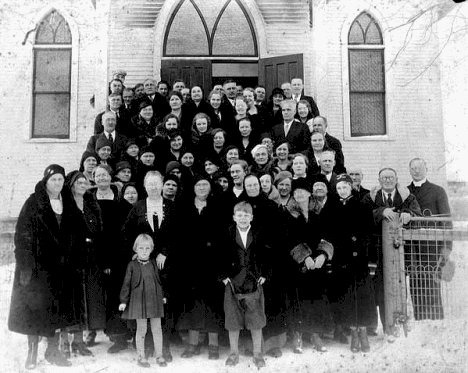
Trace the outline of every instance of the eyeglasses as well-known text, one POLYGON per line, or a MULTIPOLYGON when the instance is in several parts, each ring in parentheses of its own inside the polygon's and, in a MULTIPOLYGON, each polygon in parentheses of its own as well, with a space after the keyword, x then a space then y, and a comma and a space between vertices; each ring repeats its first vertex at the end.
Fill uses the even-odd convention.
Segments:
POLYGON ((393 176, 382 176, 381 175, 380 180, 385 181, 394 181, 395 179, 395 177, 393 176))

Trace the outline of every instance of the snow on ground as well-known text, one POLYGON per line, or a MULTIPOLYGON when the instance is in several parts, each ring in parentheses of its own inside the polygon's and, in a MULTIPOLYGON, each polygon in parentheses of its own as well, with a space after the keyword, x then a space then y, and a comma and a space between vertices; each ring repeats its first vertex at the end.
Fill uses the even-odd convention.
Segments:
MULTIPOLYGON (((439 321, 419 321, 410 323, 411 330, 407 338, 402 334, 392 345, 385 340, 380 329, 379 336, 370 338, 371 352, 354 354, 349 349, 349 345, 341 345, 329 338, 323 339, 329 352, 321 353, 314 351, 309 343, 305 343, 304 355, 293 354, 290 342, 285 347, 281 358, 266 357, 266 367, 261 369, 263 373, 281 373, 285 372, 304 373, 318 372, 323 373, 375 373, 379 372, 392 373, 468 373, 468 242, 455 244, 451 259, 457 262, 457 271, 452 282, 444 285, 444 299, 446 319, 439 321)), ((174 361, 165 368, 158 367, 153 358, 151 369, 137 367, 136 361, 137 353, 129 343, 129 349, 116 355, 106 354, 110 343, 103 333, 99 331, 97 340, 99 344, 92 348, 94 357, 72 356, 73 367, 62 368, 49 365, 44 359, 45 341, 41 341, 39 348, 37 372, 46 373, 95 373, 99 372, 108 373, 148 372, 152 371, 176 373, 212 373, 216 372, 229 373, 253 372, 257 370, 249 357, 241 355, 239 364, 235 367, 226 367, 224 363, 229 353, 228 346, 222 346, 220 361, 208 361, 206 348, 202 349, 202 355, 189 359, 180 358, 183 349, 183 344, 172 346, 174 361)), ((7 324, 14 264, 0 266, 0 364, 2 373, 23 372, 27 351, 27 341, 25 336, 8 331, 7 324)))

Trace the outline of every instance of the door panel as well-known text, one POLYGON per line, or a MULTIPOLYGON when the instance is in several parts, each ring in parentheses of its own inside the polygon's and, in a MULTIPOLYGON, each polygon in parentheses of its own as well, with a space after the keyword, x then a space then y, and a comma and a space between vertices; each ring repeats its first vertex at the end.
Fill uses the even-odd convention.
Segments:
POLYGON ((283 82, 290 82, 293 77, 298 77, 303 79, 303 54, 294 54, 292 55, 287 55, 262 59, 259 60, 259 84, 265 86, 267 95, 269 97, 273 88, 280 87, 283 82))
POLYGON ((211 68, 211 60, 182 60, 175 59, 171 60, 161 60, 161 79, 168 81, 172 85, 176 79, 182 79, 187 87, 192 87, 196 85, 203 87, 206 96, 211 89, 211 77, 212 73, 211 68))

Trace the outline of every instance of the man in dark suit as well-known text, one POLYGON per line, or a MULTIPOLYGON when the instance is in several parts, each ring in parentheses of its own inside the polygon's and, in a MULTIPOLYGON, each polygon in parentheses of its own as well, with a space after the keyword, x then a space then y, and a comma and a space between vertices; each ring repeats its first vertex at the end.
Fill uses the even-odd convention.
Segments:
MULTIPOLYGON (((130 117, 128 113, 124 108, 122 104, 122 97, 120 93, 111 93, 108 97, 108 103, 109 111, 115 114, 116 120, 116 130, 123 134, 127 131, 126 130, 130 124, 130 117)), ((102 117, 106 111, 103 111, 97 115, 95 120, 94 127, 94 135, 101 133, 104 129, 102 121, 102 117)))
POLYGON ((365 195, 371 191, 367 189, 362 186, 363 173, 361 168, 359 167, 350 167, 352 168, 348 168, 348 173, 352 179, 353 181, 353 190, 355 194, 359 197, 359 200, 362 200, 365 195))
POLYGON ((298 78, 292 78, 291 83, 292 99, 297 103, 301 100, 306 100, 310 104, 312 116, 315 117, 319 115, 320 115, 319 109, 318 108, 314 100, 311 96, 307 96, 303 94, 303 83, 302 79, 298 78))
POLYGON ((132 88, 124 88, 123 92, 122 93, 123 103, 122 107, 125 111, 127 115, 130 119, 134 116, 138 114, 138 107, 136 103, 135 96, 134 92, 132 88))
POLYGON ((346 169, 344 165, 345 163, 344 155, 342 151, 342 145, 340 141, 336 138, 330 135, 327 131, 328 125, 326 117, 319 115, 312 119, 313 130, 318 130, 324 134, 326 143, 328 147, 335 151, 336 158, 336 162, 335 171, 337 174, 346 173, 346 169))
MULTIPOLYGON (((412 297, 414 309, 414 316, 415 320, 434 319, 444 319, 444 313, 440 285, 440 281, 434 281, 434 274, 438 265, 443 266, 451 253, 452 247, 452 242, 441 240, 412 241, 405 245, 405 255, 407 271, 410 275, 410 290, 412 297)), ((418 202, 424 216, 433 216, 448 217, 451 213, 447 195, 443 187, 427 181, 427 164, 422 158, 413 158, 408 165, 412 181, 408 188, 418 202)), ((426 228, 450 229, 452 225, 450 221, 444 222, 427 221, 419 223, 421 227, 426 228)))
POLYGON ((118 160, 125 148, 128 138, 120 134, 116 130, 116 122, 117 124, 115 113, 110 111, 106 111, 102 116, 103 130, 100 134, 98 134, 91 136, 88 142, 86 150, 92 152, 96 152, 96 143, 99 137, 105 137, 112 142, 112 147, 111 156, 114 160, 118 160))
MULTIPOLYGON (((407 224, 412 216, 418 216, 422 214, 418 203, 414 195, 413 196, 406 187, 399 185, 396 170, 387 167, 382 169, 379 173, 379 177, 380 189, 375 188, 363 198, 362 202, 366 205, 373 211, 374 221, 374 236, 375 250, 374 252, 375 258, 369 258, 378 265, 373 278, 375 292, 375 297, 376 303, 379 308, 380 317, 385 333, 391 332, 387 328, 387 324, 393 324, 393 319, 386 322, 385 315, 385 301, 383 283, 383 253, 381 244, 382 230, 382 223, 384 220, 393 221, 397 218, 397 214, 400 214, 400 223, 407 224)), ((394 337, 389 334, 389 342, 394 341, 394 337)), ((375 328, 377 325, 377 311, 375 317, 375 328)))
POLYGON ((137 106, 138 108, 140 103, 144 100, 148 100, 151 102, 153 109, 153 114, 155 118, 162 118, 171 112, 171 109, 166 99, 160 94, 156 90, 156 84, 153 78, 147 78, 143 83, 145 92, 144 96, 139 99, 137 106))
POLYGON ((294 117, 296 113, 296 103, 292 100, 285 100, 281 102, 283 122, 274 126, 272 129, 272 135, 275 143, 284 140, 288 141, 290 148, 290 153, 292 154, 305 151, 309 147, 310 141, 310 132, 308 126, 295 119, 294 117))
POLYGON ((335 158, 335 152, 332 150, 324 150, 320 155, 319 160, 319 164, 321 171, 319 172, 325 176, 330 186, 330 192, 336 194, 337 194, 336 189, 337 175, 334 171, 335 163, 336 165, 335 158))

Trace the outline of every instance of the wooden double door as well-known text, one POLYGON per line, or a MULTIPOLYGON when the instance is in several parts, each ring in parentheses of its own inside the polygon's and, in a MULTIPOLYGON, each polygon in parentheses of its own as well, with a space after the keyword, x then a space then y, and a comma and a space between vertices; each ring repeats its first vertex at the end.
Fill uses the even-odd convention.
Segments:
POLYGON ((273 88, 280 87, 283 82, 290 82, 293 77, 298 77, 303 79, 303 54, 294 54, 261 59, 258 60, 258 77, 252 77, 246 78, 241 76, 217 77, 212 77, 212 64, 216 61, 205 59, 182 59, 163 59, 161 65, 161 79, 167 81, 171 84, 177 79, 182 79, 188 87, 199 85, 204 87, 206 97, 214 85, 229 78, 237 81, 242 84, 243 81, 249 85, 255 86, 257 84, 265 86, 268 98, 273 88))

